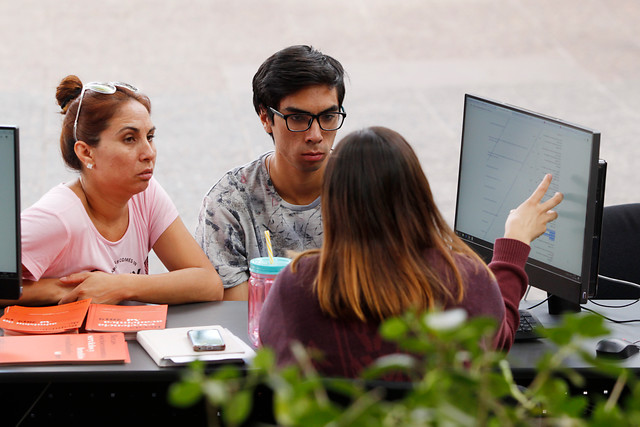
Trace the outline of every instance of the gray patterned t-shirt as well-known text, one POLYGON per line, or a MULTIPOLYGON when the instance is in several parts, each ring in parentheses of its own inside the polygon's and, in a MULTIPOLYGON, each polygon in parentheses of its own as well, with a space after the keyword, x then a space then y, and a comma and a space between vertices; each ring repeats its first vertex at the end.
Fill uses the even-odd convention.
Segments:
POLYGON ((265 166, 265 159, 271 152, 267 152, 252 162, 227 172, 209 191, 204 198, 196 229, 195 238, 218 271, 225 288, 232 287, 249 280, 249 259, 268 256, 264 235, 264 230, 269 230, 274 256, 288 256, 289 251, 299 252, 321 246, 323 237, 320 198, 307 205, 292 205, 283 200, 274 188, 265 166))

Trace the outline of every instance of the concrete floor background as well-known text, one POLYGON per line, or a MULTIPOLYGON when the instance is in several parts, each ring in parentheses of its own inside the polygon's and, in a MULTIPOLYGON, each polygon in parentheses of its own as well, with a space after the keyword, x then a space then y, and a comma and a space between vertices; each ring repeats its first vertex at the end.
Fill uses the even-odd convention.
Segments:
POLYGON ((63 76, 76 73, 84 82, 121 80, 135 84, 153 100, 152 118, 157 128, 158 164, 156 176, 175 202, 187 227, 194 231, 202 196, 223 173, 271 148, 272 143, 259 124, 251 103, 251 78, 262 61, 277 50, 292 44, 310 44, 341 61, 349 75, 345 104, 349 116, 337 139, 362 126, 384 125, 399 131, 413 144, 445 217, 453 223, 464 93, 475 93, 602 131, 601 157, 609 162, 605 205, 639 201, 640 178, 635 169, 640 153, 640 33, 640 3, 634 0, 366 0, 307 2, 291 0, 265 1, 181 0, 58 0, 0 1, 0 122, 21 127, 22 205, 27 208, 56 183, 73 179, 60 160, 58 144, 61 118, 53 93, 63 76))

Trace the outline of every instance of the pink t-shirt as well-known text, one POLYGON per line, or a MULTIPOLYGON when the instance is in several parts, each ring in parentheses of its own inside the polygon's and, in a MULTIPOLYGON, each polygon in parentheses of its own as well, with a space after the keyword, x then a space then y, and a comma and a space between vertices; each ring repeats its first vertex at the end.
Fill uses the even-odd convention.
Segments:
POLYGON ((129 225, 124 235, 120 240, 113 242, 106 239, 100 234, 92 222, 80 200, 70 188, 63 184, 57 185, 32 206, 23 211, 21 215, 22 249, 22 263, 29 273, 24 274, 24 279, 37 281, 43 278, 56 278, 79 272, 96 270, 117 274, 131 273, 148 274, 148 254, 159 237, 178 216, 177 209, 165 191, 153 178, 146 190, 133 196, 129 201, 129 225))

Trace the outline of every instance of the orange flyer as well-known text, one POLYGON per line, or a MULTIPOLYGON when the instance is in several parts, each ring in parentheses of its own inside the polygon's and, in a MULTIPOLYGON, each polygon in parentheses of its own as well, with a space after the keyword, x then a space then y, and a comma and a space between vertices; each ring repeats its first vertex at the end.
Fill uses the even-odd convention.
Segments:
POLYGON ((29 334, 51 334, 69 332, 73 332, 81 327, 92 299, 86 299, 79 301, 60 305, 41 307, 28 307, 15 305, 5 308, 4 314, 0 319, 0 328, 8 331, 29 334))
POLYGON ((92 334, 73 334, 33 335, 0 337, 0 364, 50 364, 103 363, 129 363, 130 359, 128 347, 123 333, 94 333, 92 334))
POLYGON ((88 309, 87 320, 85 327, 86 331, 107 332, 125 332, 128 338, 135 337, 135 333, 141 330, 164 329, 166 324, 168 305, 164 304, 158 305, 117 305, 91 304, 88 309))

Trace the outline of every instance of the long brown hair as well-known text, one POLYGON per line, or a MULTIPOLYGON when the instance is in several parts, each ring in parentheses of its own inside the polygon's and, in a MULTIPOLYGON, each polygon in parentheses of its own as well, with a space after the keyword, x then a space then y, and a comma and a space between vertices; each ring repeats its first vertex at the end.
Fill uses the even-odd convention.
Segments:
POLYGON ((382 319, 399 314, 411 307, 425 309, 451 302, 460 302, 464 295, 463 281, 452 254, 457 253, 480 260, 454 233, 446 223, 434 202, 428 181, 412 148, 399 133, 383 127, 372 127, 351 133, 341 140, 330 157, 325 171, 322 198, 324 241, 320 253, 319 273, 314 287, 322 310, 333 317, 356 317, 364 321, 369 318, 382 319), (442 262, 432 266, 425 257, 425 250, 432 248, 441 256, 442 262))

